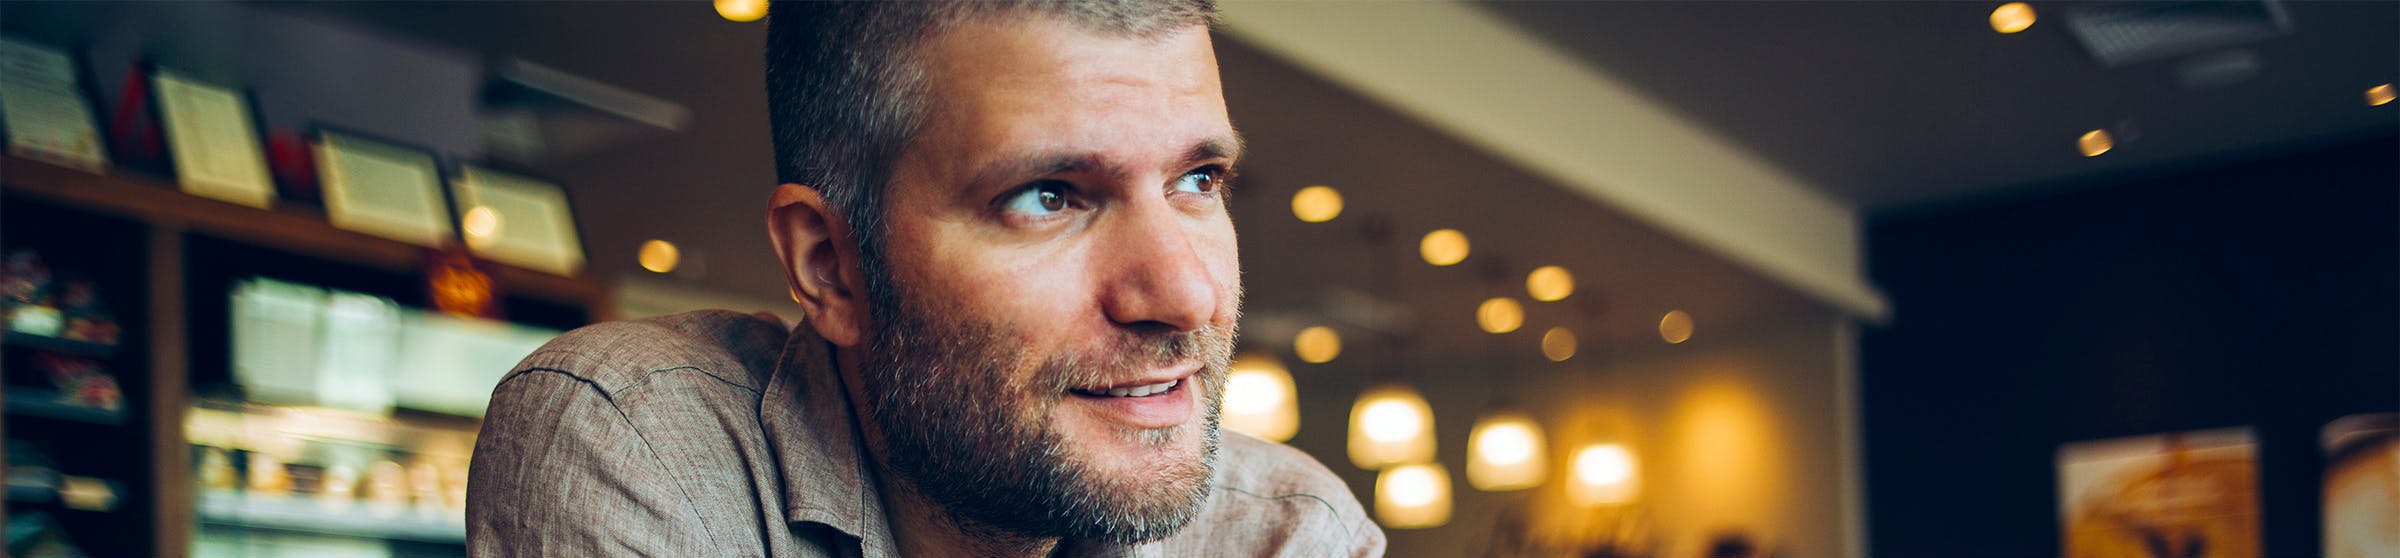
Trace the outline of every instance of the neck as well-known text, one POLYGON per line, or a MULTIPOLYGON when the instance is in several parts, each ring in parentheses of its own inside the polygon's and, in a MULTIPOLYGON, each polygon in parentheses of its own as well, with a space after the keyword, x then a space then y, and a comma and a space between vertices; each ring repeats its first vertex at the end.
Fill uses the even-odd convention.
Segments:
POLYGON ((1058 538, 1032 538, 969 522, 955 517, 939 505, 926 499, 907 481, 880 474, 880 492, 883 496, 900 556, 914 557, 1038 558, 1049 555, 1058 545, 1058 538))
POLYGON ((856 367, 856 355, 837 350, 836 365, 848 395, 852 413, 870 454, 868 462, 876 469, 873 480, 881 497, 899 555, 906 557, 1038 558, 1049 554, 1059 545, 1057 538, 1031 538, 959 519, 942 506, 926 497, 910 482, 885 469, 884 447, 879 427, 867 413, 865 392, 856 367))

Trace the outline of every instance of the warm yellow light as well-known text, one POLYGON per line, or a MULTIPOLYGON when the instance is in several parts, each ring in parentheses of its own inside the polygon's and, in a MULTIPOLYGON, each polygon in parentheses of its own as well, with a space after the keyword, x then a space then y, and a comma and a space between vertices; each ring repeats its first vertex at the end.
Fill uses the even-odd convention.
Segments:
POLYGON ((1223 399, 1221 422, 1222 428, 1281 443, 1290 440, 1298 429, 1299 421, 1294 383, 1287 369, 1272 357, 1264 354, 1246 354, 1231 364, 1223 399))
POLYGON ((1541 426, 1530 417, 1518 412, 1498 412, 1484 416, 1471 430, 1467 474, 1472 486, 1483 491, 1507 491, 1536 487, 1546 480, 1548 459, 1545 439, 1541 426))
POLYGON ((1454 265, 1464 260, 1470 254, 1470 245, 1465 234, 1455 229, 1440 229, 1427 233, 1420 241, 1420 252, 1423 259, 1430 264, 1438 266, 1454 265))
POLYGON ((2106 130, 2096 129, 2083 134, 2077 141, 2077 145, 2082 154, 2088 157, 2095 157, 2110 151, 2113 147, 2113 138, 2106 130))
POLYGON ((1528 275, 1526 283, 1527 291, 1533 300, 1545 302, 1563 300, 1571 295, 1574 289, 1574 280, 1570 272, 1559 266, 1544 266, 1534 270, 1528 275))
POLYGON ((1318 223, 1329 221, 1339 216, 1344 207, 1343 199, 1337 190, 1329 186, 1317 185, 1303 188, 1294 195, 1291 202, 1293 214, 1303 222, 1318 223))
POLYGON ((720 16, 728 20, 736 22, 746 22, 755 21, 765 16, 768 10, 768 0, 715 0, 715 9, 720 16))
POLYGON ((1664 315, 1659 324, 1659 332, 1663 340, 1671 344, 1680 344, 1690 339, 1694 332, 1694 323, 1690 315, 1681 310, 1673 310, 1664 315))
POLYGON ((2009 2, 1994 9, 1989 18, 1990 24, 1995 31, 2004 34, 2011 34, 2023 31, 2035 23, 2036 17, 2034 10, 2024 2, 2009 2))
POLYGON ((1638 467, 1630 451, 1619 444, 1595 444, 1579 449, 1573 457, 1574 477, 1568 488, 1569 495, 1575 503, 1585 506, 1595 506, 1628 503, 1637 498, 1639 493, 1638 467))
POLYGON ((2396 92, 2393 84, 2387 83, 2368 88, 2365 93, 2365 100, 2369 106, 2383 106, 2395 100, 2396 92))
POLYGON ((1308 363, 1319 364, 1329 362, 1338 357, 1342 348, 1340 336, 1334 329, 1324 326, 1312 326, 1302 330, 1294 337, 1294 351, 1300 359, 1308 363))
POLYGON ((1375 507, 1377 519, 1384 527, 1392 529, 1411 529, 1437 527, 1447 522, 1451 512, 1450 479, 1445 469, 1437 463, 1419 463, 1385 469, 1377 477, 1375 491, 1375 507))
POLYGON ((1428 404, 1414 389, 1400 383, 1386 383, 1374 387, 1363 393, 1353 407, 1348 443, 1349 456, 1357 466, 1367 469, 1377 469, 1396 464, 1430 461, 1434 455, 1433 416, 1428 404))
POLYGON ((1545 332, 1541 340, 1541 350, 1544 356, 1554 362, 1563 362, 1573 357, 1577 351, 1577 341, 1572 331, 1565 327, 1561 326, 1551 328, 1545 332))
POLYGON ((475 206, 467 211, 461 218, 461 228, 467 242, 471 247, 480 248, 487 246, 495 239, 502 226, 500 215, 488 206, 475 206))
POLYGON ((662 240, 653 239, 646 242, 639 248, 637 258, 639 263, 644 269, 657 273, 670 273, 680 264, 680 250, 672 243, 662 240))
POLYGON ((1497 297, 1485 300, 1477 309, 1477 322, 1482 329, 1490 333, 1498 334, 1512 332, 1522 326, 1524 317, 1522 306, 1512 298, 1504 297, 1497 297))

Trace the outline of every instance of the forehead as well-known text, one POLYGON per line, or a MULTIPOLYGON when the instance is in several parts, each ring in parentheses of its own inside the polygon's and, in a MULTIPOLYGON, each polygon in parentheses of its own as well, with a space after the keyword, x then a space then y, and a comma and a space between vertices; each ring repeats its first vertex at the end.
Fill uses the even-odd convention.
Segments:
POLYGON ((923 45, 921 62, 926 72, 927 125, 914 144, 942 160, 963 162, 1033 150, 1086 152, 1104 156, 1140 157, 1151 151, 1178 152, 1198 139, 1230 134, 1212 48, 1205 26, 1195 25, 1149 37, 1120 37, 1097 34, 1047 16, 987 18, 955 26, 923 45))

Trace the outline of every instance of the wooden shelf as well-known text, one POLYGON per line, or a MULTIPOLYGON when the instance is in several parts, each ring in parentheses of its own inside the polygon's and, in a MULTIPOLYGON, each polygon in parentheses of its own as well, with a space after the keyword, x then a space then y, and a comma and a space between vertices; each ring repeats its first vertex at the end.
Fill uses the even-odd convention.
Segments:
MULTIPOLYGON (((166 227, 181 228, 319 258, 399 272, 418 272, 428 258, 424 247, 336 228, 317 212, 289 206, 266 210, 185 194, 173 184, 148 177, 116 174, 96 174, 80 169, 11 156, 0 156, 0 186, 11 192, 166 227)), ((607 292, 604 286, 589 279, 564 277, 492 262, 488 268, 501 295, 522 295, 585 308, 597 308, 607 292)))
POLYGON ((0 333, 0 344, 73 356, 85 357, 105 360, 113 357, 119 348, 115 345, 89 342, 9 330, 0 333))
POLYGON ((213 526, 280 530, 378 539, 457 544, 465 543, 465 524, 453 517, 437 513, 430 516, 423 510, 407 507, 383 509, 370 502, 349 502, 336 506, 309 496, 256 496, 245 493, 208 491, 199 496, 198 516, 202 524, 213 526))
POLYGON ((122 425, 125 413, 122 409, 113 410, 61 402, 56 392, 30 392, 23 390, 12 390, 5 394, 5 399, 0 405, 5 407, 5 412, 14 415, 47 418, 107 425, 122 425))

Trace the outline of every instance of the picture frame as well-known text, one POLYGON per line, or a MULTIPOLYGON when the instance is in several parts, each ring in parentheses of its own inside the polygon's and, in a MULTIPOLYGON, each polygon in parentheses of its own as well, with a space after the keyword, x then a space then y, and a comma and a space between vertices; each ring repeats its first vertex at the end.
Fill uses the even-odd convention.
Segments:
POLYGON ((487 164, 461 164, 450 182, 460 228, 470 251, 477 256, 510 265, 566 277, 579 275, 587 261, 570 197, 557 182, 487 164))
POLYGON ((147 73, 152 103, 168 146, 167 152, 180 187, 185 193, 270 210, 276 198, 274 184, 267 166, 253 103, 246 90, 223 86, 191 74, 153 65, 147 73))
POLYGON ((98 115, 81 52, 10 36, 0 34, 0 132, 4 132, 8 155, 47 161, 101 173, 110 165, 106 138, 98 128, 98 115))
POLYGON ((311 142, 328 221, 338 228, 430 248, 441 248, 457 239, 445 196, 444 177, 438 158, 429 150, 365 134, 321 126, 311 132, 311 142))

